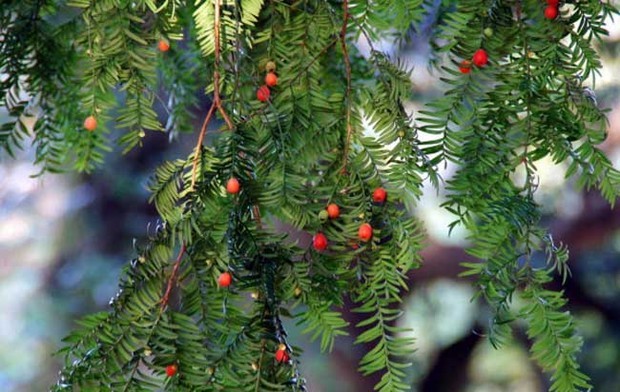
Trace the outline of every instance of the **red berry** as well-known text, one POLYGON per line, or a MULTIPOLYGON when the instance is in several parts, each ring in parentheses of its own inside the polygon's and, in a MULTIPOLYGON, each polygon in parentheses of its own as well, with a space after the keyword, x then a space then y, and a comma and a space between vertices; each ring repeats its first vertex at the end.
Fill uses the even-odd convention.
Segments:
POLYGON ((326 236, 322 233, 317 233, 313 238, 313 246, 317 251, 321 251, 325 250, 328 246, 328 241, 326 236))
POLYGON ((218 281, 218 285, 221 287, 229 287, 232 282, 232 275, 228 272, 224 272, 219 276, 218 281))
POLYGON ((235 178, 234 177, 229 179, 226 185, 226 188, 227 192, 231 194, 235 194, 239 193, 240 189, 240 185, 239 181, 235 178))
POLYGON ((551 5, 550 5, 546 7, 544 13, 544 17, 550 20, 552 20, 556 18, 558 14, 558 10, 557 6, 551 5))
POLYGON ((286 350, 287 349, 278 349, 275 354, 275 358, 277 362, 283 363, 288 362, 290 358, 286 350))
POLYGON ((264 102, 268 101, 270 96, 270 92, 269 88, 265 85, 262 85, 257 91, 256 96, 259 101, 264 102))
POLYGON ((488 62, 488 56, 487 52, 483 49, 478 49, 474 54, 472 60, 475 65, 479 67, 485 66, 488 62))
POLYGON ((165 370, 168 377, 172 377, 177 373, 178 369, 177 365, 175 364, 171 364, 167 366, 165 370))
POLYGON ((158 49, 162 52, 166 52, 170 49, 170 45, 168 41, 163 39, 161 39, 158 43, 158 49))
POLYGON ((559 0, 547 0, 547 4, 550 6, 558 7, 559 3, 559 0))
POLYGON ((370 240, 371 239, 373 234, 373 230, 371 225, 367 223, 363 223, 359 228, 358 233, 358 238, 362 241, 366 242, 370 240))
POLYGON ((278 79, 275 73, 273 72, 269 72, 265 77, 265 84, 270 87, 276 86, 278 81, 278 79))
POLYGON ((375 189, 373 193, 372 198, 375 203, 383 203, 386 201, 387 197, 387 193, 385 189, 381 187, 375 189))
POLYGON ((92 132, 93 131, 97 128, 97 121, 95 117, 91 115, 86 118, 84 122, 84 128, 88 131, 92 132))
POLYGON ((461 73, 465 74, 469 74, 471 70, 471 61, 467 60, 463 60, 460 64, 459 69, 461 73))
POLYGON ((340 212, 339 207, 337 204, 332 203, 327 206, 327 212, 330 219, 336 219, 340 216, 340 212))

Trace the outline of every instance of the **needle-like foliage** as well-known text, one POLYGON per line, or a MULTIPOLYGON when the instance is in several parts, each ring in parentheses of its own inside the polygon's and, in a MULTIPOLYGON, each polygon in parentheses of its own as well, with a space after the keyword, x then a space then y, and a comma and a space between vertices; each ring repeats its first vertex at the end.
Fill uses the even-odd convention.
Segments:
POLYGON ((580 371, 577 356, 582 344, 562 293, 546 288, 555 275, 568 279, 568 249, 555 243, 540 222, 541 213, 533 197, 539 184, 535 164, 545 156, 565 165, 567 175, 583 188, 598 188, 612 206, 619 192, 620 174, 596 145, 606 138, 606 118, 591 89, 602 65, 593 45, 605 35, 604 23, 615 11, 606 1, 561 1, 557 19, 544 18, 544 2, 536 0, 478 1, 164 0, 24 0, 8 1, 0 8, 0 97, 9 117, 0 127, 0 147, 12 156, 31 137, 41 172, 92 171, 117 143, 125 152, 140 145, 148 131, 197 133, 196 148, 186 156, 160 164, 148 185, 161 222, 125 269, 110 310, 85 317, 65 340, 66 366, 53 390, 139 391, 150 390, 201 391, 278 391, 307 389, 300 368, 301 352, 287 336, 284 320, 292 319, 327 351, 338 345, 338 337, 357 329, 356 343, 367 348, 359 367, 363 374, 381 373, 375 391, 408 391, 409 362, 414 346, 411 332, 399 324, 400 304, 408 288, 408 276, 421 265, 422 226, 412 213, 425 180, 448 191, 444 207, 455 215, 452 227, 462 225, 470 232, 470 252, 480 262, 464 264, 464 275, 475 275, 477 292, 493 309, 488 331, 492 343, 499 347, 510 338, 514 320, 524 320, 533 358, 551 376, 553 391, 565 392, 590 389, 589 378, 580 371), (403 43, 424 23, 430 27, 433 66, 447 91, 416 114, 405 110, 412 91, 411 68, 377 49, 379 39, 403 43), (200 128, 194 129, 198 93, 207 93, 212 101, 200 128), (270 87, 268 100, 256 96, 268 68, 276 67, 277 84, 270 87), (352 326, 340 313, 347 300, 363 320, 352 326), (327 238, 327 250, 299 238, 319 233, 327 238), (322 215, 329 202, 339 205, 340 216, 331 220, 322 215), (488 54, 488 64, 466 64, 479 49, 488 54), (90 133, 82 126, 87 115, 96 117, 99 126, 90 133), (372 201, 375 188, 387 189, 387 201, 372 201), (443 180, 437 170, 450 163, 455 173, 443 180), (364 223, 373 227, 371 239, 357 234, 364 223), (231 274, 232 284, 217 284, 223 272, 231 274), (230 178, 237 179, 240 190, 226 189, 230 178), (167 365, 177 365, 178 373, 166 376, 167 365), (214 133, 210 146, 203 143, 206 132, 214 133), (107 129, 118 129, 120 136, 114 140, 107 129), (28 118, 36 118, 33 130, 28 128, 28 118), (370 49, 362 56, 358 42, 370 49))

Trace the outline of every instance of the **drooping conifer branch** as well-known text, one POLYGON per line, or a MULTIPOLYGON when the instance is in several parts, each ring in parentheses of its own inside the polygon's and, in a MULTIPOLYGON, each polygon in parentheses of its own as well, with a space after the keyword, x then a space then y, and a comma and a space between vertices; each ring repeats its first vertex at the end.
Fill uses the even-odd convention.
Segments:
POLYGON ((188 6, 183 2, 128 2, 71 0, 85 12, 63 27, 39 17, 27 22, 34 5, 11 2, 0 10, 0 24, 7 30, 0 44, 0 73, 10 75, 0 82, 0 91, 6 96, 11 118, 0 129, 0 145, 10 151, 26 136, 18 121, 28 104, 20 96, 42 97, 40 108, 46 115, 35 129, 38 161, 53 169, 71 161, 70 152, 78 156, 74 167, 85 171, 101 163, 110 139, 106 132, 83 132, 83 111, 101 111, 103 120, 118 103, 117 89, 126 89, 120 119, 124 146, 138 145, 144 129, 160 129, 152 102, 164 101, 152 93, 161 74, 171 116, 165 130, 188 131, 196 93, 204 89, 205 80, 213 79, 213 96, 191 154, 160 165, 151 181, 152 200, 166 226, 125 270, 111 311, 87 318, 67 340, 65 368, 55 390, 232 390, 276 391, 302 389, 298 349, 283 328, 290 315, 328 351, 348 329, 339 307, 347 296, 357 303, 359 335, 353 339, 365 349, 359 369, 375 378, 375 389, 384 392, 407 391, 412 338, 395 324, 410 271, 419 266, 422 226, 402 206, 415 206, 425 176, 441 185, 435 167, 450 161, 458 168, 447 182, 448 210, 471 232, 472 252, 481 262, 468 264, 466 274, 479 276, 477 288, 493 307, 490 340, 500 344, 510 337, 510 321, 519 316, 529 324, 533 358, 552 373, 553 389, 564 392, 589 384, 574 358, 580 344, 561 295, 545 288, 555 268, 566 278, 568 251, 561 245, 557 247, 538 225, 541 213, 534 200, 537 160, 549 155, 558 163, 570 161, 569 171, 583 187, 597 186, 612 204, 619 194, 620 175, 596 146, 604 134, 604 115, 585 94, 579 74, 591 75, 601 67, 592 41, 605 33, 603 22, 613 12, 608 3, 590 0, 560 6, 560 14, 550 19, 536 1, 500 2, 463 1, 438 3, 434 65, 440 65, 446 92, 417 114, 416 123, 404 107, 412 92, 411 69, 373 45, 380 40, 404 37, 429 15, 419 1, 327 1, 199 0, 188 6), (261 220, 282 222, 300 231, 321 234, 310 246, 301 246, 285 234, 265 229, 261 220), (257 72, 268 60, 278 64, 267 100, 256 97, 257 72), (206 146, 206 132, 218 112, 230 131, 216 134, 212 146, 206 146), (153 43, 160 38, 180 38, 185 31, 183 45, 155 50, 153 43), (537 271, 526 259, 544 249, 549 265, 537 271), (368 58, 360 56, 351 40, 363 35, 371 48, 368 58), (521 295, 527 305, 521 313, 510 306, 513 295, 521 295), (238 185, 221 193, 221 182, 234 175, 238 185), (517 184, 513 174, 524 165, 526 184, 517 184), (358 108, 371 132, 358 132, 358 108), (472 55, 483 48, 485 60, 472 66, 472 55), (380 186, 390 194, 376 200, 373 190, 380 186), (178 306, 169 306, 170 296, 178 289, 178 306), (454 66, 464 59, 470 62, 464 73, 454 66), (230 84, 223 69, 234 69, 235 80, 230 84), (324 202, 340 208, 334 216, 324 202), (178 373, 163 371, 178 363, 178 373), (256 292, 253 303, 242 295, 256 292))
POLYGON ((342 49, 342 53, 345 67, 345 73, 346 83, 345 98, 346 112, 345 116, 346 136, 343 152, 343 162, 341 170, 343 174, 347 172, 347 166, 349 150, 353 131, 351 120, 352 103, 351 90, 352 90, 351 83, 351 65, 347 45, 347 28, 350 15, 348 7, 349 7, 348 0, 343 0, 343 21, 341 30, 339 35, 342 49))
POLYGON ((212 103, 204 120, 201 128, 196 146, 194 150, 194 155, 191 179, 191 189, 195 188, 198 164, 202 151, 203 140, 207 130, 208 125, 216 109, 220 112, 229 130, 233 130, 234 126, 223 106, 220 94, 220 63, 221 59, 220 34, 220 0, 214 0, 214 6, 215 10, 213 27, 214 45, 214 68, 213 77, 214 89, 212 103))

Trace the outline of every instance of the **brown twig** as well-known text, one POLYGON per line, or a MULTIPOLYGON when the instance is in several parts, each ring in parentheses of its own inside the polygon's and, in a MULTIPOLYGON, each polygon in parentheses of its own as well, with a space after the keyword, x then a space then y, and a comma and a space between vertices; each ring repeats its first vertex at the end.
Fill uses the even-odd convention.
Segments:
POLYGON ((340 38, 344 60, 347 84, 345 96, 346 104, 346 128, 347 134, 343 154, 343 163, 341 171, 344 175, 346 171, 348 160, 349 147, 353 130, 351 123, 351 112, 352 108, 351 95, 351 65, 347 47, 346 38, 348 22, 350 15, 348 9, 348 0, 343 0, 343 24, 340 33, 340 38))
POLYGON ((221 50, 220 45, 220 0, 216 0, 215 3, 214 30, 214 38, 215 42, 214 53, 214 70, 213 74, 214 86, 213 102, 206 116, 201 129, 195 149, 192 171, 191 189, 194 189, 196 180, 198 162, 201 154, 201 148, 208 125, 216 109, 219 111, 230 130, 235 129, 232 122, 222 105, 220 94, 220 71, 219 73, 220 65, 221 50))
POLYGON ((186 251, 186 247, 185 243, 183 243, 176 259, 173 269, 169 278, 168 279, 166 290, 161 300, 161 305, 160 310, 163 311, 166 307, 168 303, 170 294, 172 290, 173 285, 176 279, 182 258, 186 251))
POLYGON ((259 206, 258 205, 254 205, 253 208, 254 217, 258 228, 261 229, 262 229, 262 224, 259 206))

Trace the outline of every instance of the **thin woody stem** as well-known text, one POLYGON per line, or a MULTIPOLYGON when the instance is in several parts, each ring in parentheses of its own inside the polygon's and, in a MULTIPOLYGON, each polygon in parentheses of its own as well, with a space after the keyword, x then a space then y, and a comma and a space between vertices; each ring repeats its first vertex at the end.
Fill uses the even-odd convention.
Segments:
POLYGON ((344 60, 345 68, 345 73, 347 84, 345 95, 346 105, 346 139, 343 154, 343 158, 342 173, 346 173, 346 169, 348 161, 349 147, 353 130, 351 122, 352 103, 351 100, 351 67, 346 40, 347 29, 349 17, 350 15, 348 9, 348 0, 343 0, 343 24, 340 33, 340 38, 344 60))
POLYGON ((201 129, 195 149, 195 154, 193 162, 192 174, 191 183, 191 189, 194 189, 197 173, 197 168, 199 159, 201 152, 201 148, 205 134, 206 134, 207 126, 215 110, 215 104, 212 104, 203 122, 201 129))
POLYGON ((262 223, 259 206, 258 205, 254 205, 253 208, 254 219, 255 219, 257 226, 260 229, 262 229, 262 223))
POLYGON ((161 300, 161 306, 160 310, 163 311, 166 307, 168 303, 170 294, 172 290, 173 285, 176 279, 182 258, 186 251, 186 247, 185 243, 183 243, 175 261, 174 267, 168 280, 166 290, 161 300))
POLYGON ((214 5, 215 9, 214 22, 214 38, 215 42, 214 49, 214 71, 213 73, 214 87, 213 101, 203 123, 197 142, 193 161, 192 172, 191 189, 194 190, 197 174, 198 163, 201 153, 201 149, 208 126, 216 109, 220 112, 229 130, 233 130, 234 126, 230 118, 223 107, 220 95, 220 59, 221 55, 220 38, 220 0, 216 0, 214 5))
POLYGON ((220 41, 220 0, 216 0, 215 3, 214 28, 214 36, 215 42, 214 48, 215 52, 214 67, 214 100, 213 105, 217 107, 220 113, 224 119, 229 129, 233 130, 233 124, 225 111, 221 103, 219 86, 220 88, 220 58, 221 54, 220 41))

